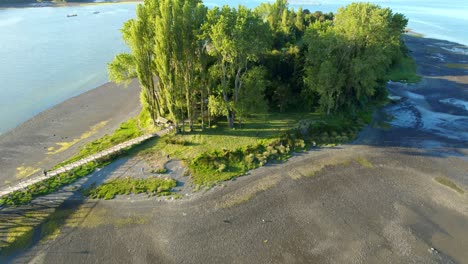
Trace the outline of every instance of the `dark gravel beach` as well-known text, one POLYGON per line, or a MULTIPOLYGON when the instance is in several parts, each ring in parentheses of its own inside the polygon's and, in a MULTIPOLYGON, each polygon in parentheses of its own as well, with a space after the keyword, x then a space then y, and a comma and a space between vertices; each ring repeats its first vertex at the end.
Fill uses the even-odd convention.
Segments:
MULTIPOLYGON (((52 239, 35 242, 25 251, 3 260, 15 263, 468 263, 468 111, 466 107, 468 100, 467 70, 452 65, 468 63, 467 48, 455 43, 407 36, 406 42, 423 78, 419 84, 389 83, 389 91, 403 99, 377 112, 374 123, 363 131, 353 144, 311 151, 296 155, 285 163, 266 166, 253 171, 248 175, 204 191, 186 195, 180 200, 169 201, 138 196, 121 197, 111 201, 82 200, 77 196, 62 199, 54 205, 58 212, 70 212, 58 235, 52 239), (465 192, 458 192, 436 181, 440 177, 446 178, 465 192)), ((2 159, 0 166, 8 165, 10 173, 22 163, 15 161, 25 156, 34 164, 44 156, 39 145, 34 155, 29 153, 30 146, 47 139, 48 144, 54 143, 52 134, 72 137, 83 132, 73 132, 80 127, 89 127, 103 120, 113 118, 106 126, 108 131, 137 109, 137 98, 130 90, 121 90, 136 97, 126 104, 127 99, 116 96, 111 104, 106 96, 89 96, 93 103, 107 104, 102 116, 87 120, 89 112, 62 114, 67 105, 51 110, 53 114, 45 114, 46 119, 39 117, 21 127, 6 140, 2 137, 0 147, 8 149, 16 163, 2 159), (69 125, 67 121, 79 117, 83 118, 81 125, 69 125), (118 101, 128 108, 124 110, 116 106, 118 101), (51 120, 44 128, 39 120, 51 120), (70 127, 64 130, 74 134, 65 134, 59 127, 70 127), (61 116, 61 121, 56 124, 52 121, 61 116), (26 136, 33 132, 35 136, 30 139, 26 136)), ((120 160, 95 175, 103 177, 134 167, 136 160, 120 160)), ((76 98, 73 104, 77 110, 84 102, 76 98)), ((100 108, 90 103, 88 108, 100 108)), ((44 201, 54 198, 51 194, 44 201)))

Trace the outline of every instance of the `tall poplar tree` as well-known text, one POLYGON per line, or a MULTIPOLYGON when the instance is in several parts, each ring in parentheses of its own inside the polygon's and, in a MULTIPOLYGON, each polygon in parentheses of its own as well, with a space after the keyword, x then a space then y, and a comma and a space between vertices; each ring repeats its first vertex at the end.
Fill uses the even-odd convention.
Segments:
POLYGON ((271 44, 271 39, 268 26, 262 20, 260 16, 243 6, 239 6, 237 9, 224 6, 220 9, 216 7, 208 12, 207 21, 204 26, 205 36, 210 42, 208 52, 217 59, 216 66, 218 69, 222 97, 226 108, 228 125, 233 129, 234 125, 236 107, 243 84, 243 77, 248 71, 250 63, 258 60, 259 55, 267 51, 271 44))
POLYGON ((124 25, 122 29, 122 36, 125 43, 130 49, 131 54, 124 53, 117 55, 113 61, 108 66, 109 76, 110 80, 119 83, 128 83, 131 78, 137 77, 142 88, 140 97, 143 108, 150 113, 151 117, 154 121, 161 115, 159 102, 160 96, 158 92, 154 66, 155 53, 154 52, 154 41, 153 18, 157 1, 147 0, 144 5, 138 5, 136 11, 136 18, 128 20, 124 25))

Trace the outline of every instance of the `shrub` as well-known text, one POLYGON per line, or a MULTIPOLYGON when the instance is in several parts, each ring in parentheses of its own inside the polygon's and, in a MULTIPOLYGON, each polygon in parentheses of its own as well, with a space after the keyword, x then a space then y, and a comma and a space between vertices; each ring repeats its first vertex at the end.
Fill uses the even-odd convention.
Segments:
POLYGON ((168 172, 169 171, 165 168, 158 168, 154 170, 153 169, 152 173, 164 174, 168 172))
POLYGON ((306 146, 305 142, 300 136, 297 131, 293 131, 282 133, 280 137, 267 143, 262 143, 232 150, 225 149, 218 151, 205 152, 193 159, 189 166, 192 176, 193 182, 197 185, 207 186, 214 182, 222 180, 228 180, 234 177, 242 175, 248 170, 256 168, 265 164, 270 160, 283 160, 289 157, 292 151, 302 151, 306 146), (226 171, 227 167, 230 169, 226 171))
POLYGON ((224 164, 220 164, 218 167, 217 171, 220 172, 226 171, 225 170, 227 166, 224 164))

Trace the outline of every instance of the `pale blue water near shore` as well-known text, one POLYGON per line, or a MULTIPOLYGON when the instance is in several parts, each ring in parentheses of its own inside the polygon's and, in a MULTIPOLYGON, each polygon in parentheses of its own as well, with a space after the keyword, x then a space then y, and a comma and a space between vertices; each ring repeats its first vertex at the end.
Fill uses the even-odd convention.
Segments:
MULTIPOLYGON (((0 134, 13 128, 42 111, 71 97, 77 95, 107 82, 106 64, 118 53, 127 50, 121 39, 119 30, 123 22, 135 15, 135 3, 106 5, 62 7, 4 9, 0 11, 0 134), (67 18, 67 14, 76 14, 76 17, 67 18), (92 13, 99 10, 99 14, 92 13)), ((424 34, 428 37, 448 40, 468 45, 468 1, 464 0, 441 1, 437 0, 382 0, 371 2, 390 7, 396 12, 404 13, 410 20, 409 27, 416 31, 424 34)), ((290 0, 290 6, 296 8, 300 5, 312 11, 319 10, 326 12, 334 12, 340 7, 352 2, 347 0, 325 0, 321 1, 299 0, 290 0)), ((264 1, 235 0, 209 0, 204 3, 210 7, 226 4, 234 5, 241 4, 252 7, 264 1)))
POLYGON ((63 7, 23 8, 0 10, 0 133, 6 132, 42 111, 67 99, 103 84, 107 82, 107 72, 106 65, 116 54, 127 50, 121 38, 120 32, 123 22, 135 16, 136 3, 127 4, 63 7), (77 14, 76 17, 67 18, 67 14, 77 14), (92 12, 101 12, 96 15, 92 12))

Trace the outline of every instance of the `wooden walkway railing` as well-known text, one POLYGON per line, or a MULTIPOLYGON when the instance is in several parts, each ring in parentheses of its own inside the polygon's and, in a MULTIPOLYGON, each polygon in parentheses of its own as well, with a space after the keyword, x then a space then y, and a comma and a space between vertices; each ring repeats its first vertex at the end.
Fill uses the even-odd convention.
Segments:
POLYGON ((92 155, 54 170, 47 172, 47 175, 37 175, 29 177, 28 179, 20 182, 13 186, 3 187, 0 191, 0 197, 6 196, 16 191, 21 190, 31 185, 38 183, 62 173, 66 172, 90 162, 94 161, 100 158, 110 155, 130 146, 138 144, 146 140, 157 136, 161 136, 169 132, 175 127, 171 126, 163 130, 153 133, 144 135, 130 140, 119 144, 108 149, 92 155))

